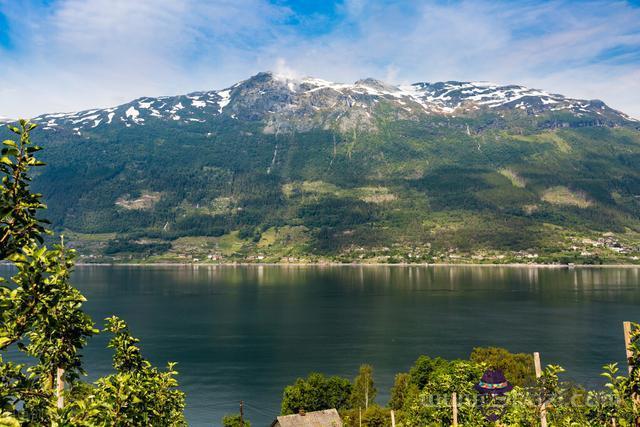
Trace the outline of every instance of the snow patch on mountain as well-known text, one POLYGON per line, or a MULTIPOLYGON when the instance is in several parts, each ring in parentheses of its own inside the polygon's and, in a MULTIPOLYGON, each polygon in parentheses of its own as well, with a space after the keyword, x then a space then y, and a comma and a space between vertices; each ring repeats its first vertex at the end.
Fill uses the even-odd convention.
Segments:
POLYGON ((135 123, 140 123, 144 121, 144 119, 139 117, 140 113, 139 112, 135 107, 131 106, 126 110, 125 115, 125 116, 129 118, 135 123))
POLYGON ((228 105, 230 101, 230 96, 231 90, 227 89, 216 93, 220 96, 220 100, 218 102, 219 109, 218 110, 219 113, 222 113, 224 107, 228 105))

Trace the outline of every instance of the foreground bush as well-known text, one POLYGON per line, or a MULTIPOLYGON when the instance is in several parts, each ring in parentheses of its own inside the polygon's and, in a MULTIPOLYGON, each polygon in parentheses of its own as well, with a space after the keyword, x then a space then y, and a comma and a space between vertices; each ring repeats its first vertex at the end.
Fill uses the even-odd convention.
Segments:
POLYGON ((99 333, 91 319, 81 308, 85 298, 69 281, 75 262, 75 252, 65 247, 63 240, 51 248, 44 244, 44 236, 53 234, 46 228, 47 222, 38 217, 39 212, 46 208, 39 195, 30 191, 31 168, 44 166, 34 155, 42 148, 32 144, 29 133, 37 126, 21 119, 19 127, 9 127, 18 137, 18 141, 4 140, 0 160, 1 181, 0 192, 0 259, 14 265, 18 272, 9 280, 0 279, 0 351, 0 425, 138 426, 142 425, 169 426, 184 425, 184 394, 177 389, 176 373, 171 363, 164 372, 156 368, 143 358, 124 321, 114 317, 107 319, 106 331, 114 335, 108 346, 114 350, 113 365, 116 372, 87 385, 79 379, 85 374, 80 353, 90 336, 99 333), (30 362, 19 364, 5 360, 9 349, 20 351, 30 362))
MULTIPOLYGON (((342 406, 333 405, 332 389, 326 386, 326 377, 313 373, 307 380, 299 379, 285 390, 285 399, 290 399, 291 395, 313 397, 314 410, 338 408, 346 426, 378 427, 391 425, 391 410, 395 411, 396 426, 401 427, 450 426, 453 420, 452 393, 456 392, 458 404, 458 424, 464 426, 489 426, 500 425, 531 426, 540 425, 541 410, 545 407, 548 426, 640 426, 640 401, 636 400, 640 390, 640 325, 632 324, 631 342, 630 375, 621 375, 617 364, 605 365, 603 375, 608 382, 603 390, 586 390, 574 384, 561 381, 560 376, 564 370, 556 365, 548 365, 537 379, 533 373, 533 358, 524 354, 514 354, 499 348, 475 348, 469 360, 450 360, 420 356, 408 372, 396 374, 387 409, 371 403, 366 409, 361 399, 341 400, 342 406), (482 398, 474 388, 487 368, 500 368, 514 376, 514 388, 502 397, 482 398), (487 419, 491 413, 500 416, 498 424, 487 419)), ((372 373, 372 368, 365 364, 357 380, 362 385, 362 373, 372 373)), ((348 379, 332 377, 347 389, 348 379)), ((368 388, 375 390, 372 377, 368 388)), ((291 414, 295 408, 287 406, 291 414)))

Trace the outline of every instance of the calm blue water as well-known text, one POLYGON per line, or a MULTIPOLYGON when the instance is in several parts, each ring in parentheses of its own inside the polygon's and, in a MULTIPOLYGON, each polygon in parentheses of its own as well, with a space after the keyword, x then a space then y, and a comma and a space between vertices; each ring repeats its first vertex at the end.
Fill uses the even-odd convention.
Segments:
MULTIPOLYGON (((543 363, 557 363, 568 369, 565 378, 592 385, 600 384, 601 365, 613 361, 625 361, 621 321, 640 320, 640 268, 558 269, 483 267, 283 267, 273 266, 203 267, 172 266, 140 267, 95 267, 78 267, 73 280, 89 300, 85 307, 98 323, 113 313, 125 319, 139 339, 145 355, 157 364, 178 361, 179 380, 187 396, 187 415, 191 425, 220 425, 221 416, 237 410, 239 400, 245 400, 247 417, 257 426, 267 425, 279 411, 281 394, 284 386, 313 371, 353 377, 361 363, 373 364, 381 404, 386 403, 394 374, 408 369, 420 354, 450 358, 467 357, 474 346, 502 346, 518 352, 541 351, 543 363)), ((95 337, 84 353, 87 367, 93 376, 109 373, 111 353, 105 350, 106 336, 95 337)))

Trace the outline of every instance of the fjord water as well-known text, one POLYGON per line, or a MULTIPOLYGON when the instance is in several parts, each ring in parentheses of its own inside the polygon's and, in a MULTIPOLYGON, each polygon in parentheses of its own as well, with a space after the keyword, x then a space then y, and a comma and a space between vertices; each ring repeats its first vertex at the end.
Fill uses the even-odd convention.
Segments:
MULTIPOLYGON (((238 410, 238 400, 245 400, 245 413, 255 426, 267 425, 278 412, 284 386, 313 371, 353 377, 361 363, 372 363, 379 392, 378 401, 385 404, 394 374, 406 370, 420 354, 450 358, 467 357, 474 346, 501 346, 517 352, 541 352, 543 363, 559 364, 568 369, 565 378, 594 386, 602 384, 599 374, 603 364, 613 361, 624 363, 622 320, 640 321, 640 268, 563 268, 346 266, 217 266, 91 267, 78 267, 72 278, 88 299, 86 308, 97 322, 113 313, 127 320, 134 334, 141 338, 143 351, 156 365, 176 360, 182 389, 187 393, 187 415, 191 425, 219 425, 222 415, 238 410)), ((108 373, 111 353, 105 350, 106 336, 94 337, 84 353, 87 366, 92 375, 108 373)))

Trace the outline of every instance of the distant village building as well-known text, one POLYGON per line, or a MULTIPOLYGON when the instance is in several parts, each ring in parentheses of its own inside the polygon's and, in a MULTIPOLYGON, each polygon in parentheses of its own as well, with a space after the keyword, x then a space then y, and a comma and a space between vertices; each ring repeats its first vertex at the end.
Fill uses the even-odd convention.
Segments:
POLYGON ((343 425, 342 421, 336 409, 325 410, 305 413, 303 410, 298 414, 279 416, 271 425, 271 427, 342 427, 343 425))

